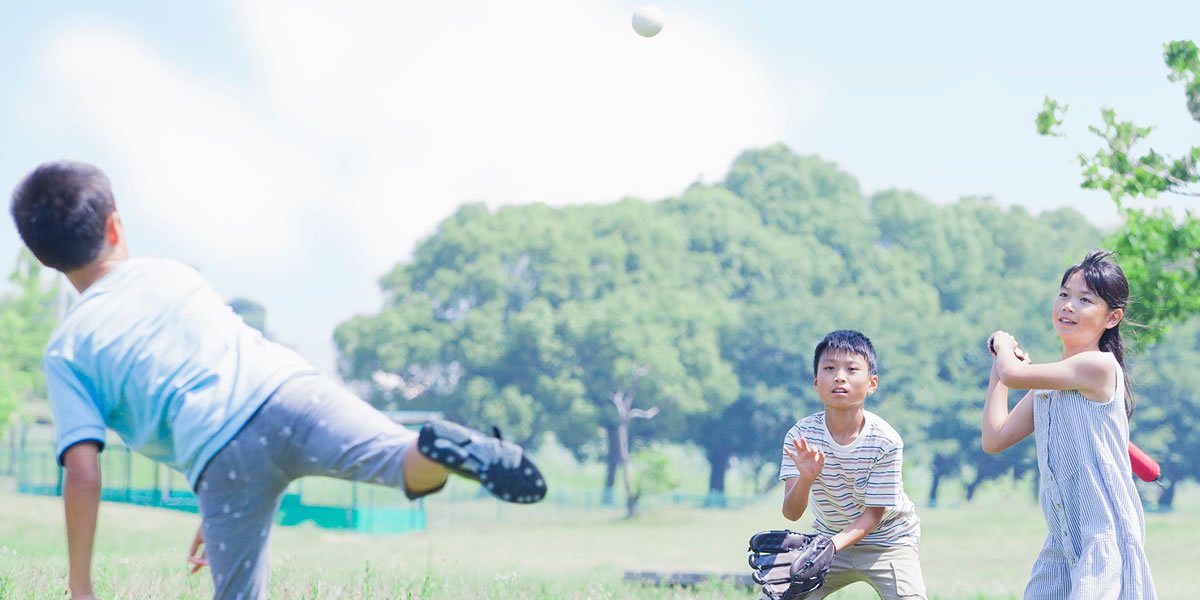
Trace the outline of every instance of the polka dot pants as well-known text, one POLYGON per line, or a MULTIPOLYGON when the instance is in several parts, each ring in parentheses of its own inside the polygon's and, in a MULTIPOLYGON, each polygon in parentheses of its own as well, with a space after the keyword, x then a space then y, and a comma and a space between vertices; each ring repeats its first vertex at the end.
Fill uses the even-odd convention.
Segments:
POLYGON ((196 485, 203 532, 215 590, 215 599, 246 600, 267 598, 269 578, 268 545, 272 525, 286 487, 297 478, 314 475, 381 484, 404 489, 402 459, 407 448, 416 440, 417 433, 398 425, 331 379, 317 374, 293 378, 281 386, 240 431, 207 465, 196 485))

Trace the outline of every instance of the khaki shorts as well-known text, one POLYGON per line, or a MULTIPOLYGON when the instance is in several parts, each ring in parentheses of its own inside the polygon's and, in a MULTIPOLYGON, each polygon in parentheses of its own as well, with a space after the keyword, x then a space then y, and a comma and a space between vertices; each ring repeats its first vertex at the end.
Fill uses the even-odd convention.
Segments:
POLYGON ((805 600, 819 600, 850 584, 861 581, 869 584, 883 600, 907 599, 912 600, 925 600, 926 592, 916 546, 887 547, 857 544, 835 553, 833 563, 824 584, 805 600))

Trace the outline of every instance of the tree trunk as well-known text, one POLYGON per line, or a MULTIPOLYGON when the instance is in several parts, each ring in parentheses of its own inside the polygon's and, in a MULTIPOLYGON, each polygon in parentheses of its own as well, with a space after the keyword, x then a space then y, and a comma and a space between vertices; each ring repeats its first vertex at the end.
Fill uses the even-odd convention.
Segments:
POLYGON ((724 494, 725 480, 729 464, 730 454, 727 450, 710 450, 707 457, 710 463, 710 471, 709 494, 715 493, 724 494))
POLYGON ((937 507, 937 502, 938 490, 942 476, 941 469, 937 468, 935 459, 934 466, 931 470, 932 479, 929 492, 928 502, 928 506, 933 507, 937 507))
POLYGON ((606 458, 606 474, 601 504, 605 505, 612 505, 614 501, 614 491, 616 471, 620 461, 620 449, 616 427, 606 427, 608 443, 608 452, 606 458))
POLYGON ((637 497, 632 487, 629 465, 628 443, 628 424, 623 420, 618 426, 619 453, 626 496, 627 514, 627 518, 632 518, 634 515, 637 501, 637 497))
MULTIPOLYGON (((632 381, 630 387, 625 390, 618 390, 610 394, 609 398, 613 403, 616 409, 618 417, 617 434, 616 438, 617 446, 616 453, 622 468, 626 496, 627 518, 633 517, 640 492, 633 489, 630 473, 629 456, 629 423, 633 418, 652 419, 659 411, 658 406, 645 410, 633 408, 634 396, 637 385, 638 378, 649 372, 646 368, 634 366, 632 373, 632 381)), ((610 458, 613 453, 610 444, 610 458)), ((610 443, 612 438, 610 434, 610 443)))
POLYGON ((710 449, 706 454, 710 464, 710 478, 708 495, 704 502, 705 506, 717 506, 722 507, 726 506, 725 489, 725 481, 730 459, 730 451, 722 449, 710 449))

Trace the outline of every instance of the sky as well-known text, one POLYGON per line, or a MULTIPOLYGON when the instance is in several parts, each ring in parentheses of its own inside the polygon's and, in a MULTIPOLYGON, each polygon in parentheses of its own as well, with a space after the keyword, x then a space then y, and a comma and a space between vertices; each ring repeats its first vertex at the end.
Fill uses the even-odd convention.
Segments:
MULTIPOLYGON (((1088 132, 1106 105, 1123 118, 1156 127, 1147 146, 1172 155, 1200 142, 1200 125, 1186 116, 1182 87, 1167 81, 1161 46, 1172 39, 1200 40, 1200 2, 955 2, 663 1, 664 30, 653 38, 638 37, 629 24, 639 3, 615 0, 387 1, 326 2, 257 0, 168 3, 146 0, 103 2, 6 3, 0 10, 0 186, 6 194, 41 161, 68 159, 94 163, 109 175, 134 255, 171 257, 197 267, 223 296, 248 298, 266 306, 268 331, 332 375, 337 357, 331 338, 335 325, 356 314, 376 314, 383 302, 376 283, 463 203, 604 203, 631 196, 653 201, 677 195, 693 182, 718 183, 740 152, 782 141, 798 153, 819 155, 857 177, 865 195, 891 188, 911 190, 941 204, 975 194, 1034 212, 1071 206, 1105 229, 1119 224, 1107 194, 1079 189, 1078 153, 1096 151, 1100 141, 1088 132), (1062 139, 1037 137, 1032 120, 1047 94, 1069 105, 1062 139)), ((0 270, 8 272, 22 245, 9 218, 0 225, 0 270)), ((1163 198, 1177 209, 1200 208, 1195 200, 1163 198)))

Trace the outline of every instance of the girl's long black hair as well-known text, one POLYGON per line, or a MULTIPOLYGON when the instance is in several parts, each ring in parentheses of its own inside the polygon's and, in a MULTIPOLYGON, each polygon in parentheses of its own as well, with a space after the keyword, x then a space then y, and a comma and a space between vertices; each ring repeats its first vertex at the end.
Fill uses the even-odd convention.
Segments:
MULTIPOLYGON (((1082 272, 1087 287, 1105 301, 1110 310, 1126 309, 1129 298, 1129 283, 1120 266, 1110 259, 1114 254, 1106 250, 1091 250, 1082 262, 1067 269, 1062 278, 1061 285, 1065 285, 1070 277, 1077 272, 1082 272)), ((1127 418, 1131 417, 1135 405, 1129 377, 1124 358, 1125 347, 1118 324, 1103 333, 1099 341, 1099 350, 1113 353, 1124 374, 1124 380, 1127 418)))

